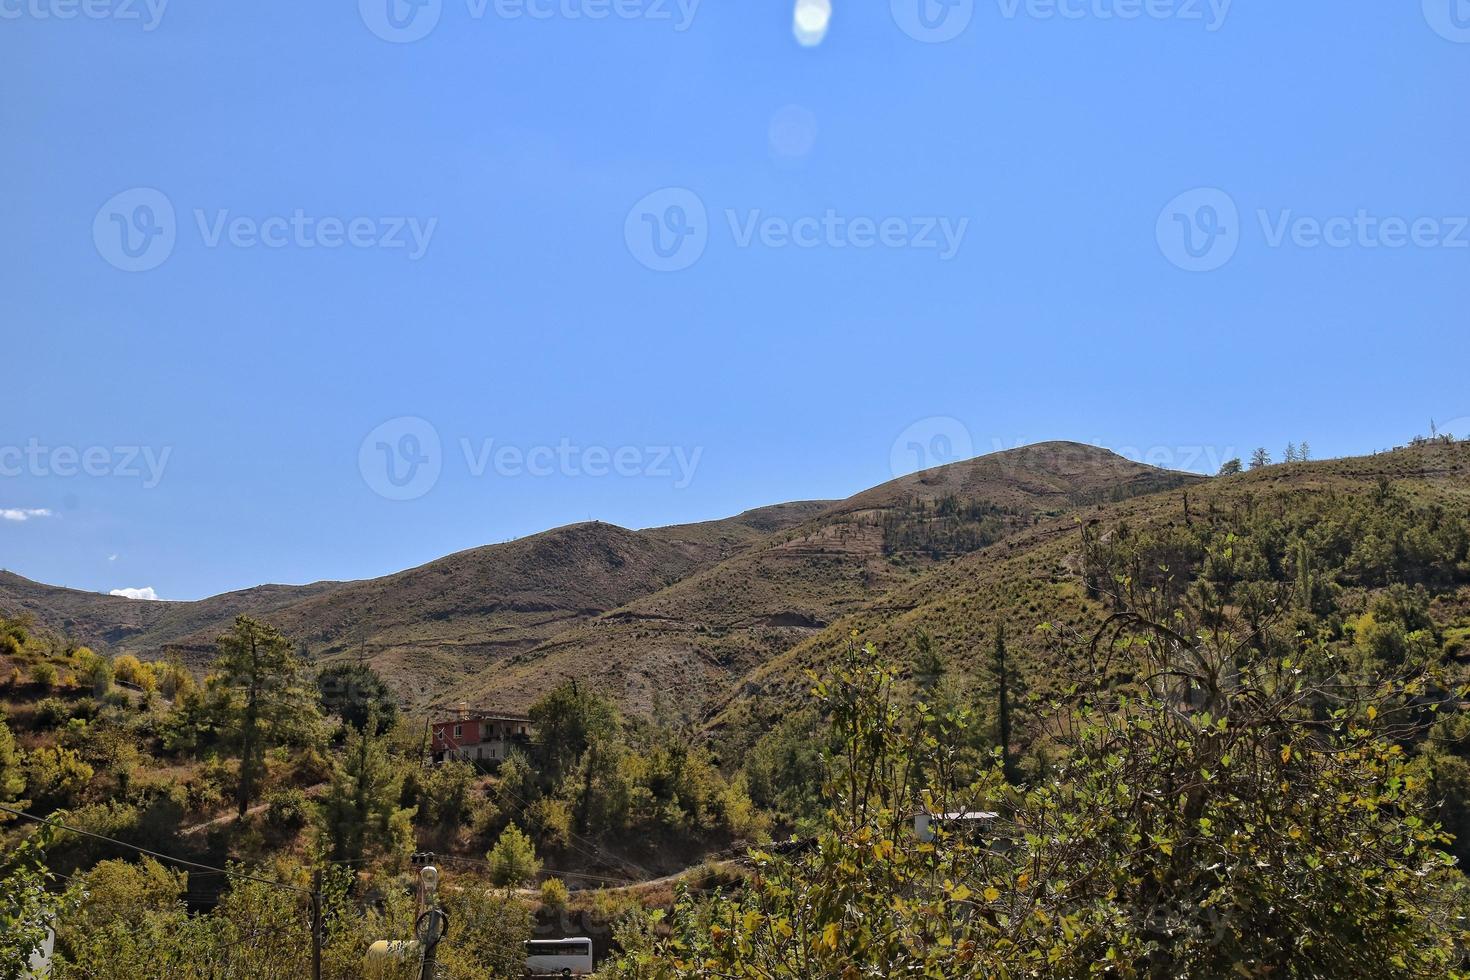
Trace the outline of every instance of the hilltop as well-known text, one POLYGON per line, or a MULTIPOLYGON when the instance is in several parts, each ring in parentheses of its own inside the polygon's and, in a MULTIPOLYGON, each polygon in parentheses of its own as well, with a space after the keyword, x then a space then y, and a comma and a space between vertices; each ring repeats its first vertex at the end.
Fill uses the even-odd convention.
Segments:
POLYGON ((591 620, 475 678, 465 688, 469 699, 524 706, 544 690, 545 677, 580 676, 634 710, 671 709, 691 720, 701 717, 743 683, 744 676, 853 614, 888 605, 890 594, 921 581, 936 567, 981 550, 1035 525, 1100 500, 1121 499, 1197 483, 1203 478, 1141 465, 1105 450, 1076 443, 1046 443, 977 458, 906 476, 837 502, 813 518, 679 582, 591 620))
POLYGON ((390 681, 406 704, 453 698, 523 708, 563 676, 583 676, 636 711, 649 711, 661 699, 691 719, 722 703, 745 674, 781 656, 843 618, 884 604, 889 594, 914 584, 936 567, 1081 507, 1175 488, 1202 478, 1138 464, 1096 447, 1056 441, 998 453, 902 477, 838 501, 795 502, 760 508, 723 520, 634 531, 603 523, 574 524, 503 544, 474 548, 381 578, 299 586, 267 585, 193 602, 143 602, 41 585, 10 574, 0 577, 0 611, 31 616, 38 626, 76 642, 150 658, 174 654, 200 670, 213 656, 213 639, 241 612, 276 625, 315 661, 362 657, 390 681))

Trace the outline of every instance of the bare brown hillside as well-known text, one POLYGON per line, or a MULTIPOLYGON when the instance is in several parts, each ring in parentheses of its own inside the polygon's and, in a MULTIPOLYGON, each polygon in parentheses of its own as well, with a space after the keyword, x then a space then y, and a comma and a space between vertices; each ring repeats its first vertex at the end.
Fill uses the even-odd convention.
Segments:
POLYGON ((266 586, 191 603, 145 603, 38 585, 10 575, 0 581, 0 611, 30 613, 41 626, 80 642, 155 657, 173 651, 200 669, 213 657, 213 640, 237 613, 247 612, 275 625, 317 661, 363 657, 383 674, 409 704, 456 700, 522 708, 567 676, 582 678, 639 712, 663 703, 695 721, 727 702, 748 675, 852 617, 880 608, 945 566, 1084 507, 1157 493, 1202 479, 1138 464, 1098 447, 1046 442, 899 478, 839 502, 801 502, 762 508, 725 520, 636 531, 597 522, 567 526, 508 543, 472 549, 381 578, 306 586, 266 586))
POLYGON ((992 545, 1039 523, 1095 501, 1121 499, 1197 482, 1200 478, 1140 465, 1102 449, 1073 443, 1048 443, 988 456, 901 478, 833 505, 826 512, 729 559, 560 634, 540 646, 484 670, 461 689, 468 700, 523 706, 536 698, 551 679, 577 675, 637 710, 648 711, 658 702, 696 720, 740 685, 744 676, 849 616, 888 604, 888 596, 920 580, 938 566, 992 545))
POLYGON ((315 658, 364 655, 412 701, 429 697, 505 656, 529 648, 582 621, 666 587, 697 570, 727 558, 785 528, 827 510, 829 501, 789 503, 753 510, 729 519, 636 532, 601 523, 572 525, 504 544, 467 550, 406 571, 371 580, 301 586, 265 586, 191 602, 144 602, 43 585, 0 572, 0 612, 29 615, 40 627, 78 643, 153 657, 174 651, 201 669, 213 656, 213 640, 238 613, 247 613, 277 626, 315 658))

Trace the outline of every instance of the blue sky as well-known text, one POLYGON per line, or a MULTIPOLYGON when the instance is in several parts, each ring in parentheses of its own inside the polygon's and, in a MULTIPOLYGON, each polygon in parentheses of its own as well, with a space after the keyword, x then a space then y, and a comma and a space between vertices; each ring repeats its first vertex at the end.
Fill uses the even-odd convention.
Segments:
POLYGON ((0 388, 0 565, 35 579, 92 590, 151 587, 163 598, 193 598, 257 583, 375 576, 458 550, 592 517, 634 527, 714 518, 773 501, 848 495, 925 461, 1056 437, 1098 443, 1163 463, 1208 471, 1226 456, 1307 438, 1318 456, 1368 452, 1470 412, 1464 371, 1470 349, 1470 126, 1470 3, 1257 3, 1186 0, 988 0, 954 6, 836 0, 820 43, 794 37, 792 0, 432 0, 421 9, 386 0, 232 4, 152 0, 0 0, 0 269, 5 383, 0 388))

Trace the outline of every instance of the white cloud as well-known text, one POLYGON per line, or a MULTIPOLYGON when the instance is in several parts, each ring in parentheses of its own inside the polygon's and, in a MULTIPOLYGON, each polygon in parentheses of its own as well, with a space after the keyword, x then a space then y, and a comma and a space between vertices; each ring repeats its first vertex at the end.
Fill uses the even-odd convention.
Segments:
POLYGON ((113 596, 137 600, 156 601, 161 600, 152 586, 142 588, 125 588, 112 590, 109 594, 113 596))
POLYGON ((48 509, 0 509, 0 520, 23 522, 33 519, 51 517, 53 512, 48 509))
POLYGON ((114 562, 118 559, 119 555, 117 554, 109 555, 107 560, 110 562, 114 562))

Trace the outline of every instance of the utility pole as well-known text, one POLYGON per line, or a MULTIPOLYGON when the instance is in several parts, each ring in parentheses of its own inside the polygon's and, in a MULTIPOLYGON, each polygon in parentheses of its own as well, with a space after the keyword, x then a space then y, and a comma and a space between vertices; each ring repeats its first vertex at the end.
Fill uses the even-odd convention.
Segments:
POLYGON ((448 930, 448 916, 438 907, 437 890, 439 871, 431 865, 423 868, 420 874, 427 909, 420 915, 416 925, 417 938, 422 945, 423 955, 420 980, 436 980, 437 964, 437 946, 448 930))
POLYGON ((321 980, 322 948, 321 871, 318 867, 313 873, 311 901, 312 929, 312 980, 321 980))

